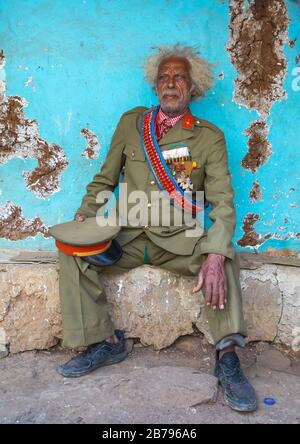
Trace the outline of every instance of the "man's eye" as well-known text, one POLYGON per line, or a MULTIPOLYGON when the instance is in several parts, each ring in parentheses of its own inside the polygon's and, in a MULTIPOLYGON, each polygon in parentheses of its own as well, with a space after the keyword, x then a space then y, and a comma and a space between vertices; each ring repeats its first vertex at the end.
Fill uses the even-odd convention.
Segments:
POLYGON ((185 76, 183 75, 177 75, 175 76, 176 80, 184 80, 185 78, 185 76))
POLYGON ((165 75, 159 75, 158 78, 158 80, 162 80, 160 81, 165 80, 167 79, 167 76, 165 75))

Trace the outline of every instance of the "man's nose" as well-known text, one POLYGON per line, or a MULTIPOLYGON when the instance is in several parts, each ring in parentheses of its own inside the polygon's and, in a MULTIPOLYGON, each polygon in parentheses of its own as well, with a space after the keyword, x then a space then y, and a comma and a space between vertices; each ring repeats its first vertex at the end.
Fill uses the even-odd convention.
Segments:
POLYGON ((175 88, 175 81, 174 77, 170 76, 168 80, 168 88, 172 89, 175 88))

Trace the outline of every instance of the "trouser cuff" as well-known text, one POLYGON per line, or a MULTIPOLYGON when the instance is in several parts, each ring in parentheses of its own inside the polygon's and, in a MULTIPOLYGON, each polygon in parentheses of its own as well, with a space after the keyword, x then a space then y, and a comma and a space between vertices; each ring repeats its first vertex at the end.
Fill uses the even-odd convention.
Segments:
POLYGON ((235 346, 244 347, 245 345, 245 337, 242 335, 238 333, 236 334, 232 334, 227 336, 223 338, 219 341, 217 342, 216 347, 215 345, 217 351, 223 350, 223 349, 228 347, 235 346))

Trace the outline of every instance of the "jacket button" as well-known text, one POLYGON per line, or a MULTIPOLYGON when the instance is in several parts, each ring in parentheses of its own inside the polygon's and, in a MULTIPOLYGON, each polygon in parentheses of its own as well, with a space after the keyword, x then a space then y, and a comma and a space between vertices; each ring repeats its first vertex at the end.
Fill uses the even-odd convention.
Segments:
POLYGON ((147 225, 145 225, 144 228, 146 229, 150 226, 147 225))
POLYGON ((151 203, 148 203, 147 206, 149 209, 151 207, 151 203))
POLYGON ((153 180, 149 183, 152 185, 156 184, 155 183, 155 181, 153 180))

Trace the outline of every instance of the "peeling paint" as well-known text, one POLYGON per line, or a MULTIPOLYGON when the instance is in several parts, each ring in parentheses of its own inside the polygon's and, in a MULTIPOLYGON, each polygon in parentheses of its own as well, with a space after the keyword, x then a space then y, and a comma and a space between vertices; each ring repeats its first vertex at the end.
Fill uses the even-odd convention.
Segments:
POLYGON ((100 151, 100 145, 97 137, 93 132, 86 128, 81 129, 81 133, 85 138, 88 144, 82 155, 88 159, 92 159, 93 160, 98 158, 100 151))
POLYGON ((28 87, 31 82, 33 81, 33 77, 31 75, 25 83, 24 81, 24 86, 27 87, 28 87))
POLYGON ((272 233, 269 233, 263 236, 262 236, 255 231, 254 226, 255 223, 260 220, 260 218, 259 214, 252 213, 248 213, 244 219, 242 228, 244 232, 244 234, 242 238, 237 241, 238 245, 242 246, 240 247, 245 247, 249 246, 251 247, 255 247, 260 245, 268 239, 272 237, 272 233))
POLYGON ((5 72, 4 68, 5 64, 5 59, 3 50, 0 49, 0 71, 2 75, 0 76, 3 78, 0 78, 0 103, 1 103, 5 94, 5 72))
POLYGON ((49 237, 47 227, 38 216, 31 220, 26 220, 23 216, 21 207, 14 205, 12 201, 7 201, 5 205, 0 206, 0 238, 10 239, 8 240, 15 241, 25 239, 28 237, 33 237, 40 233, 45 237, 49 237))
POLYGON ((267 248, 266 253, 272 255, 272 256, 289 257, 295 257, 299 256, 297 254, 294 250, 288 249, 283 249, 277 250, 273 248, 267 248))
POLYGON ((259 184, 258 181, 254 181, 253 184, 252 188, 249 193, 249 195, 251 202, 256 202, 261 200, 262 198, 262 192, 259 184))
MULTIPOLYGON (((263 119, 252 121, 244 132, 248 139, 248 151, 241 163, 242 167, 256 173, 259 167, 265 164, 272 153, 272 148, 268 138, 269 127, 266 120, 274 103, 287 97, 283 84, 287 71, 287 61, 283 51, 284 45, 288 42, 290 47, 294 47, 296 40, 288 39, 288 26, 290 21, 284 0, 230 0, 230 36, 227 48, 232 62, 238 72, 235 81, 234 101, 250 109, 255 109, 263 119)), ((243 230, 245 234, 237 243, 242 247, 259 245, 272 236, 272 233, 261 237, 253 228, 254 223, 259 220, 259 215, 251 213, 244 218, 243 230)), ((256 181, 249 192, 249 198, 252 203, 261 200, 262 196, 258 182, 256 181)))
POLYGON ((255 173, 259 167, 265 164, 272 152, 271 144, 269 142, 267 138, 269 130, 266 121, 256 120, 250 124, 248 128, 243 133, 249 137, 248 142, 248 147, 249 151, 243 159, 241 163, 242 167, 252 171, 252 173, 255 173))
POLYGON ((236 67, 238 75, 235 84, 234 101, 251 109, 256 109, 263 118, 267 117, 274 102, 286 97, 286 93, 283 88, 283 83, 287 70, 287 62, 283 52, 283 46, 289 40, 287 31, 289 22, 287 10, 284 0, 252 0, 248 1, 242 0, 230 0, 230 39, 227 47, 232 63, 236 67))
MULTIPOLYGON (((16 157, 24 159, 31 158, 38 160, 38 166, 32 171, 24 171, 22 174, 24 178, 27 188, 39 198, 44 198, 60 190, 60 176, 63 170, 67 167, 68 163, 66 157, 62 148, 55 144, 49 143, 39 137, 39 128, 36 120, 30 120, 25 117, 23 109, 28 104, 21 97, 15 96, 5 97, 5 92, 1 96, 0 111, 0 164, 3 164, 16 157)), ((2 66, 4 65, 2 59, 2 66)))
MULTIPOLYGON (((105 160, 111 137, 122 112, 141 104, 150 105, 158 103, 154 92, 143 82, 142 61, 152 52, 150 43, 141 47, 137 41, 126 44, 136 26, 127 19, 135 14, 133 3, 118 0, 104 7, 102 15, 80 2, 72 12, 72 20, 66 20, 71 11, 67 1, 48 9, 49 0, 39 9, 32 0, 27 8, 9 8, 8 3, 18 4, 18 0, 2 3, 3 35, 8 35, 3 47, 7 62, 0 73, 0 88, 5 86, 5 73, 10 85, 5 94, 11 97, 11 117, 23 112, 28 122, 22 126, 23 140, 18 137, 12 148, 20 153, 5 151, 0 171, 4 176, 0 184, 0 204, 11 201, 20 206, 26 218, 33 218, 38 214, 42 221, 50 225, 72 218, 90 177, 97 173, 105 160), (40 170, 36 152, 52 151, 50 147, 35 142, 41 137, 64 148, 71 167, 60 175, 62 191, 37 202, 27 186, 36 187, 35 193, 39 193, 39 181, 45 180, 45 195, 51 192, 52 185, 47 178, 52 174, 51 165, 40 178, 35 170, 40 170), (106 27, 107 15, 119 21, 124 33, 122 41, 106 27), (38 60, 35 39, 25 40, 32 25, 39 38, 38 60), (100 41, 103 55, 98 61, 93 57, 100 41), (64 56, 62 60, 59 34, 63 28, 64 56), (101 145, 98 160, 93 150, 98 141, 101 145), (15 33, 12 24, 18 24, 21 18, 23 25, 15 33), (110 69, 119 63, 121 70, 110 69), (86 30, 83 43, 82 29, 86 30), (30 104, 27 109, 24 97, 30 104), (119 48, 114 53, 110 48, 119 48), (101 121, 101 136, 98 130, 101 121)), ((241 247, 236 243, 243 235, 243 219, 249 213, 259 213, 261 220, 254 226, 256 232, 263 235, 272 231, 272 237, 254 250, 261 253, 268 248, 300 250, 296 235, 299 231, 299 169, 297 153, 297 124, 299 92, 299 63, 295 68, 295 58, 299 53, 299 10, 291 1, 201 1, 193 0, 189 2, 172 2, 173 23, 189 23, 189 27, 173 25, 173 41, 188 41, 190 35, 198 35, 198 40, 203 42, 202 55, 215 65, 215 86, 203 102, 191 104, 192 113, 212 122, 223 130, 227 144, 229 165, 234 189, 238 223, 232 240, 238 252, 255 248, 241 247), (196 8, 203 20, 201 28, 193 19, 196 8), (257 186, 252 185, 258 181, 264 196, 258 201, 257 186), (239 91, 243 102, 232 102, 235 87, 235 99, 239 91), (214 35, 214 45, 205 44, 214 35), (288 40, 286 38, 289 16, 290 22, 288 40), (247 127, 250 134, 245 136, 243 132, 247 127), (224 47, 227 41, 228 53, 224 47), (289 192, 292 186, 296 192, 289 192), (290 222, 283 222, 286 216, 290 222), (275 97, 278 103, 271 102, 275 97)), ((144 7, 145 14, 137 20, 143 38, 151 25, 154 35, 159 35, 161 24, 150 19, 159 10, 165 18, 169 12, 167 2, 147 2, 144 7)), ((53 249, 53 242, 41 236, 18 242, 11 242, 2 238, 3 247, 14 248, 53 249)), ((207 210, 205 222, 208 230, 211 224, 207 210)), ((49 163, 58 161, 54 154, 49 163)), ((3 54, 0 60, 4 66, 3 54)), ((169 44, 163 39, 162 44, 169 44)))

